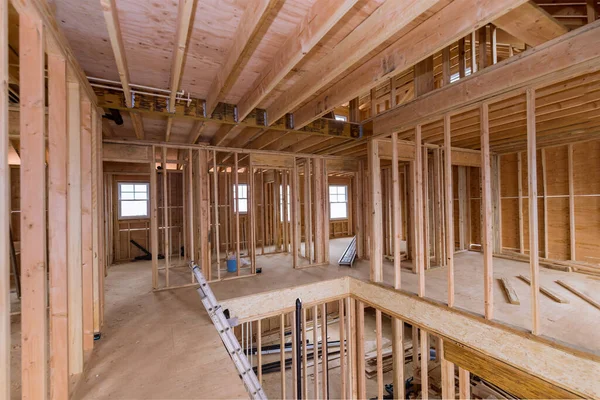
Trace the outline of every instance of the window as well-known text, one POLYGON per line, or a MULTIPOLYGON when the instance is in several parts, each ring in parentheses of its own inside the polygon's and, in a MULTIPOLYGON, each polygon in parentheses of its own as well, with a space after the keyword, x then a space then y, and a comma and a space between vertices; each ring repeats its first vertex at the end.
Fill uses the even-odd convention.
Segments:
MULTIPOLYGON (((459 80, 460 79, 460 75, 458 71, 457 73, 451 75, 450 82, 451 83, 453 83, 459 80)), ((471 73, 471 68, 469 67, 468 66, 465 70, 465 76, 469 76, 471 73)))
POLYGON ((342 115, 337 115, 337 113, 335 116, 335 120, 340 121, 348 122, 347 121, 347 117, 342 115))
POLYGON ((247 213, 248 205, 248 184, 238 184, 239 198, 238 198, 235 183, 233 187, 234 208, 234 212, 237 212, 237 206, 239 203, 239 213, 247 213))
POLYGON ((148 195, 149 191, 149 183, 123 183, 119 182, 118 185, 119 211, 119 219, 142 218, 147 218, 149 215, 148 195))
POLYGON ((347 204, 348 200, 347 195, 347 186, 333 185, 329 186, 330 206, 330 219, 345 219, 348 217, 347 208, 347 204))
MULTIPOLYGON (((291 219, 291 215, 290 200, 291 202, 290 195, 290 186, 286 184, 287 192, 287 220, 290 221, 291 219)), ((283 194, 283 187, 284 186, 280 185, 280 215, 280 221, 282 222, 284 221, 283 216, 283 201, 284 203, 283 194)))

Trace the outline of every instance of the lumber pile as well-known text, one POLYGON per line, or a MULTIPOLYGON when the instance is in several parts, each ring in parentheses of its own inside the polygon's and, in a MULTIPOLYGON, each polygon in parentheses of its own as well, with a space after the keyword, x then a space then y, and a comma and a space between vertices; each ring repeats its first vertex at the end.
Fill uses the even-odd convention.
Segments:
MULTIPOLYGON (((368 379, 373 379, 377 377, 377 351, 374 350, 369 352, 365 353, 365 372, 368 379)), ((383 374, 393 370, 393 356, 392 347, 391 344, 382 348, 382 352, 383 374)), ((405 364, 412 362, 412 350, 413 348, 411 339, 404 342, 404 360, 405 364)))

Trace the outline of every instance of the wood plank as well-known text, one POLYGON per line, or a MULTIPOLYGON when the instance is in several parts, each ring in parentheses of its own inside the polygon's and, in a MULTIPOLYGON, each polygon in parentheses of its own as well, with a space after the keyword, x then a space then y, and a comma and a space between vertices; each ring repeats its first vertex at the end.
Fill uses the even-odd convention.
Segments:
POLYGON ((153 155, 151 154, 152 146, 129 144, 105 143, 103 146, 103 151, 102 155, 103 161, 120 162, 132 162, 147 163, 153 161, 153 155))
MULTIPOLYGON (((318 363, 318 349, 316 354, 317 354, 314 358, 313 367, 314 368, 313 373, 314 386, 313 393, 313 399, 318 400, 319 398, 319 384, 318 363)), ((318 322, 318 306, 314 305, 312 308, 313 324, 313 348, 318 348, 318 328, 317 330, 318 322)), ((284 394, 283 398, 286 398, 284 394)))
POLYGON ((294 164, 294 155, 276 154, 251 154, 251 160, 252 164, 257 167, 274 168, 276 169, 281 168, 289 169, 293 168, 294 164))
POLYGON ((48 217, 48 245, 52 250, 48 255, 49 268, 50 332, 50 396, 53 399, 69 398, 68 339, 68 332, 67 237, 67 161, 68 157, 67 150, 68 135, 67 120, 67 70, 66 59, 52 49, 48 53, 48 96, 49 100, 48 139, 48 208, 52 210, 48 217))
POLYGON ((452 148, 451 153, 452 165, 472 167, 481 167, 481 155, 479 151, 476 151, 464 149, 452 148))
POLYGON ((366 399, 366 374, 364 373, 365 369, 365 354, 364 311, 365 307, 364 303, 360 301, 356 301, 356 314, 355 318, 356 322, 356 372, 355 370, 356 375, 358 399, 366 399))
MULTIPOLYGON (((300 105, 321 88, 345 72, 349 68, 404 28, 421 14, 436 4, 438 0, 424 0, 416 2, 412 0, 398 0, 384 3, 330 51, 318 64, 315 68, 304 76, 301 81, 280 96, 267 110, 270 122, 277 120, 300 105)), ((303 127, 311 121, 310 117, 298 119, 295 114, 294 121, 295 127, 303 127)), ((347 100, 357 96, 350 96, 347 100)))
MULTIPOLYGON (((232 41, 225 63, 218 70, 217 75, 213 81, 206 100, 206 114, 211 115, 219 102, 223 100, 226 95, 235 82, 239 73, 239 69, 242 64, 243 59, 250 56, 253 50, 251 43, 258 33, 263 24, 266 22, 271 10, 275 7, 278 2, 277 0, 252 0, 246 7, 246 9, 241 18, 232 41)), ((272 119, 273 122, 280 117, 272 119)))
POLYGON ((357 0, 321 0, 313 3, 307 14, 288 37, 270 63, 268 68, 264 69, 256 79, 251 90, 247 91, 238 103, 238 111, 239 119, 243 120, 277 85, 321 40, 342 18, 356 4, 357 0))
POLYGON ((426 400, 429 398, 429 386, 428 373, 429 371, 428 364, 430 356, 430 352, 428 338, 428 332, 421 328, 419 329, 420 361, 421 399, 426 400))
POLYGON ((371 230, 370 239, 370 279, 375 282, 382 282, 383 278, 383 238, 381 234, 381 228, 383 223, 382 214, 381 174, 379 155, 379 145, 377 141, 373 140, 368 142, 368 157, 370 180, 369 178, 370 188, 370 212, 371 216, 370 225, 371 230))
POLYGON ((405 358, 403 338, 404 325, 403 321, 397 318, 392 318, 392 335, 393 369, 394 379, 393 377, 394 391, 394 399, 405 399, 404 371, 405 363, 404 356, 405 358))
POLYGON ((411 67, 420 61, 472 32, 474 26, 480 26, 494 20, 508 11, 513 7, 523 4, 526 0, 506 0, 490 2, 485 0, 455 0, 438 12, 435 16, 428 19, 378 54, 363 64, 294 112, 294 122, 297 127, 302 126, 338 106, 369 91, 373 87, 382 83, 394 75, 411 67))
POLYGON ((474 374, 494 384, 512 394, 521 398, 543 398, 558 399, 579 398, 572 393, 516 368, 508 364, 484 355, 464 346, 447 341, 444 348, 446 358, 462 368, 467 368, 474 374))
MULTIPOLYGON (((321 321, 321 337, 322 359, 322 382, 321 386, 322 392, 322 398, 325 400, 329 399, 329 385, 328 381, 329 371, 328 355, 327 332, 328 327, 327 322, 327 303, 323 303, 320 305, 321 321)), ((317 323, 316 322, 313 326, 314 331, 316 332, 317 323)))
MULTIPOLYGON (((560 295, 544 286, 540 285, 539 289, 539 293, 540 292, 546 295, 546 296, 559 303, 568 304, 569 300, 561 296, 560 295)), ((525 282, 530 285, 531 285, 531 280, 527 277, 523 275, 519 275, 518 277, 525 282)))
POLYGON ((383 367, 382 344, 382 314, 380 310, 376 309, 376 314, 375 318, 376 324, 376 367, 377 387, 378 399, 383 399, 384 388, 383 375, 383 367))
MULTIPOLYGON (((279 337, 280 345, 280 382, 281 398, 283 399, 287 398, 286 393, 286 366, 285 368, 286 361, 285 342, 286 344, 285 335, 285 314, 281 313, 279 323, 279 329, 280 333, 279 337)), ((312 327, 316 327, 313 330, 316 337, 317 327, 316 321, 312 327)), ((315 361, 315 366, 319 365, 315 361)), ((317 342, 315 340, 315 347, 317 342)), ((239 271, 239 265, 238 268, 239 271)))
POLYGON ((76 375, 83 372, 83 326, 82 303, 83 299, 82 284, 82 225, 81 210, 82 206, 81 189, 81 127, 80 90, 79 83, 68 81, 68 136, 68 208, 68 289, 69 345, 69 369, 70 375, 76 375))
POLYGON ((80 140, 81 150, 81 219, 82 229, 81 234, 82 256, 82 287, 83 295, 82 299, 83 315, 82 319, 83 329, 83 350, 85 355, 93 349, 94 338, 93 303, 93 247, 92 228, 93 224, 92 215, 92 140, 92 105, 85 97, 81 103, 81 136, 80 140))
POLYGON ((536 126, 535 104, 536 98, 535 90, 529 88, 526 93, 527 115, 527 146, 528 178, 529 228, 530 266, 532 299, 531 303, 532 309, 532 332, 537 335, 541 333, 541 329, 539 301, 539 292, 540 288, 539 277, 539 252, 538 227, 537 165, 536 126))
POLYGON ((116 0, 100 0, 101 5, 111 46, 121 82, 126 104, 130 109, 132 106, 132 94, 130 88, 130 81, 128 67, 118 16, 118 12, 116 4, 116 0))
POLYGON ((514 288, 510 283, 507 278, 503 278, 505 277, 499 279, 501 286, 505 293, 508 301, 511 304, 516 305, 520 305, 520 302, 517 294, 514 288))
POLYGON ((568 32, 568 30, 565 26, 534 2, 529 1, 510 11, 494 21, 494 24, 509 34, 523 41, 530 46, 536 46, 555 38, 568 32))
POLYGON ((454 218, 453 214, 454 208, 453 183, 452 154, 451 145, 451 118, 447 113, 444 117, 444 174, 445 220, 446 234, 445 234, 447 278, 448 306, 453 308, 454 304, 454 252, 455 248, 454 233, 454 218))
MULTIPOLYGON (((7 50, 9 45, 8 20, 9 9, 8 0, 0 0, 0 53, 0 181, 0 275, 2 279, 0 285, 0 399, 7 400, 11 398, 10 394, 11 376, 10 372, 11 350, 11 323, 10 278, 10 234, 9 229, 11 217, 10 212, 11 185, 10 180, 10 170, 8 156, 11 145, 9 141, 9 100, 8 96, 9 74, 9 59, 7 50)), ((58 303, 57 307, 64 306, 65 297, 62 303, 58 303)), ((50 258, 51 266, 57 258, 50 258)), ((50 192, 55 188, 49 187, 50 192)))
POLYGON ((437 350, 436 355, 440 352, 441 364, 441 379, 442 399, 455 399, 455 369, 454 364, 445 357, 445 353, 444 349, 445 343, 441 338, 438 342, 440 345, 440 347, 435 349, 437 350))
POLYGON ((471 395, 470 372, 467 370, 459 366, 458 368, 459 372, 459 399, 470 399, 471 395))
POLYGON ((482 216, 482 249, 484 260, 484 293, 485 315, 486 319, 493 319, 493 305, 494 301, 493 292, 493 241, 492 210, 491 175, 490 167, 489 130, 489 105, 483 102, 480 108, 481 140, 481 170, 482 216))
POLYGON ((137 112, 129 112, 130 116, 132 125, 137 139, 142 140, 145 138, 145 134, 143 124, 143 120, 141 114, 137 112))
POLYGON ((600 310, 600 302, 597 301, 593 299, 589 296, 578 290, 569 284, 561 280, 557 280, 556 283, 557 283, 566 289, 570 291, 576 295, 596 308, 600 310))
MULTIPOLYGON (((196 0, 179 0, 176 26, 177 26, 174 43, 170 76, 170 88, 171 92, 169 98, 169 103, 171 112, 175 111, 176 96, 181 81, 182 71, 186 55, 186 51, 188 42, 188 34, 193 15, 192 13, 195 8, 196 0)), ((168 134, 166 140, 169 141, 168 134)))
POLYGON ((600 44, 595 38, 600 30, 600 23, 597 21, 520 54, 502 61, 477 74, 473 74, 452 85, 436 90, 430 94, 406 103, 375 118, 373 127, 374 135, 389 135, 395 131, 403 131, 426 119, 505 93, 519 89, 529 85, 548 85, 575 74, 592 72, 600 68, 597 61, 600 57, 600 44), (505 77, 511 77, 509 82, 505 77))
MULTIPOLYGON (((37 16, 21 12, 19 19, 20 56, 19 60, 20 76, 20 155, 21 161, 20 172, 21 280, 21 393, 23 399, 47 399, 47 332, 48 326, 47 317, 46 234, 46 196, 44 188, 46 184, 45 153, 45 123, 44 30, 42 22, 37 16)), ((2 279, 8 278, 8 273, 2 279)))

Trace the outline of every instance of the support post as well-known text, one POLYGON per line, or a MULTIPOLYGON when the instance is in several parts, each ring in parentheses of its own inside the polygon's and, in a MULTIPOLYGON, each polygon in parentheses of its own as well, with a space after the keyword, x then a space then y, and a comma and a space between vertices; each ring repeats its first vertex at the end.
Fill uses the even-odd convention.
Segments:
POLYGON ((381 173, 378 143, 375 139, 368 142, 368 158, 370 179, 369 180, 370 185, 371 225, 370 275, 371 281, 378 282, 382 282, 383 278, 383 243, 382 231, 382 206, 381 183, 381 173))
MULTIPOLYGON (((67 110, 67 73, 66 60, 58 51, 48 51, 48 90, 49 106, 48 141, 48 208, 53 211, 48 215, 48 244, 52 250, 48 256, 49 268, 50 330, 50 397, 54 399, 69 398, 68 342, 68 330, 67 239, 67 175, 68 143, 67 110)), ((3 174, 0 184, 9 184, 8 175, 3 174)), ((0 167, 8 167, 7 162, 1 162, 0 167)), ((0 225, 8 229, 9 221, 0 225)), ((10 339, 10 331, 6 337, 10 339)), ((10 388, 9 381, 6 388, 10 388)), ((4 365, 9 366, 10 361, 4 365)))
POLYGON ((490 165, 489 132, 489 104, 484 102, 480 107, 481 139, 481 171, 482 205, 482 249, 484 261, 484 287, 485 319, 493 319, 493 251, 492 210, 491 178, 490 165))
POLYGON ((462 368, 463 367, 458 367, 459 371, 459 399, 471 399, 470 390, 470 372, 462 368))
POLYGON ((366 387, 365 364, 364 320, 364 303, 357 300, 356 304, 356 366, 357 391, 359 399, 366 399, 366 387))
POLYGON ((234 152, 234 175, 235 189, 234 191, 235 195, 234 199, 235 217, 235 242, 237 274, 238 277, 240 274, 240 225, 239 202, 239 175, 238 168, 239 170, 238 158, 238 154, 234 152))
POLYGON ((162 188, 163 220, 163 247, 165 266, 165 286, 169 287, 170 252, 169 221, 169 187, 167 165, 167 148, 162 146, 162 188))
POLYGON ((454 307, 454 262, 454 242, 453 191, 452 155, 451 142, 451 119, 449 113, 444 116, 444 162, 445 160, 444 171, 445 206, 446 228, 446 256, 448 296, 448 307, 454 307))
POLYGON ((429 395, 428 390, 429 386, 428 381, 428 363, 430 354, 428 342, 428 334, 423 328, 419 329, 420 339, 420 348, 421 358, 420 362, 421 392, 421 399, 427 400, 429 395))
POLYGON ((392 133, 392 181, 393 223, 393 230, 394 234, 393 245, 394 267, 394 285, 395 289, 401 289, 401 236, 403 228, 402 227, 402 206, 400 203, 400 190, 398 156, 398 137, 397 133, 392 133))
POLYGON ((576 236, 575 213, 574 188, 573 165, 573 148, 572 144, 568 144, 568 169, 569 191, 569 228, 570 260, 572 261, 576 261, 576 236))
POLYGON ((532 311, 532 332, 535 336, 541 334, 540 318, 539 311, 539 258, 538 225, 537 184, 536 139, 535 90, 530 88, 526 93, 527 115, 527 146, 528 168, 528 184, 529 206, 529 241, 530 253, 531 287, 532 299, 531 303, 532 311))
MULTIPOLYGON (((212 158, 213 162, 213 184, 214 206, 213 210, 214 214, 214 225, 213 229, 215 230, 215 243, 214 245, 216 256, 217 277, 220 281, 221 277, 220 272, 220 232, 219 209, 219 200, 218 171, 216 160, 216 151, 213 150, 212 158)), ((260 336, 260 331, 258 333, 260 336)))
POLYGON ((403 341, 404 325, 403 321, 394 317, 392 319, 392 336, 393 368, 394 399, 405 399, 404 370, 404 362, 405 362, 403 341))
POLYGON ((423 188, 421 137, 422 137, 421 125, 417 125, 415 129, 415 158, 413 171, 414 181, 414 186, 413 190, 415 198, 414 214, 415 238, 415 251, 414 260, 416 260, 416 266, 418 278, 418 296, 425 297, 424 243, 423 230, 423 188))
MULTIPOLYGON (((149 165, 150 169, 150 186, 151 194, 150 192, 151 222, 151 237, 150 241, 151 243, 152 265, 152 283, 153 289, 159 289, 158 280, 158 222, 157 179, 156 164, 155 160, 156 152, 156 148, 152 145, 151 156, 151 161, 149 165)), ((190 251, 191 260, 193 260, 193 245, 189 251, 190 251)), ((191 160, 188 166, 191 175, 191 160)), ((190 229, 192 229, 193 223, 189 223, 190 229)), ((190 208, 192 208, 192 204, 190 201, 190 208)), ((190 184, 190 192, 192 187, 190 184)), ((191 149, 190 151, 190 157, 191 155, 191 149)))
MULTIPOLYGON (((46 245, 45 158, 45 126, 44 31, 42 22, 39 17, 22 12, 19 16, 20 66, 20 149, 21 165, 20 169, 21 243, 21 365, 22 399, 47 399, 47 307, 46 245)), ((1 279, 9 281, 7 272, 1 279)), ((10 362, 1 367, 10 369, 10 362)), ((7 52, 7 47, 2 47, 1 52, 7 52)), ((8 146, 8 137, 2 141, 8 146)), ((8 229, 8 221, 2 228, 8 229)), ((10 330, 6 340, 10 341, 10 330)), ((8 379, 8 371, 3 376, 8 379)), ((10 379, 6 385, 10 387, 10 379)), ((6 304, 10 307, 10 301, 6 304)))

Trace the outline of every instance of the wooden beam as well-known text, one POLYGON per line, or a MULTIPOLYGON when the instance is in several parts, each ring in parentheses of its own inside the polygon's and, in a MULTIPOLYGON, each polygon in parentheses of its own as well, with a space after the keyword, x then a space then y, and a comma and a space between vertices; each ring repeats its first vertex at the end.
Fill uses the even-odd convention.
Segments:
MULTIPOLYGON (((286 91, 267 110, 270 119, 274 121, 280 118, 300 105, 321 88, 329 83, 380 45, 391 38, 424 12, 436 4, 438 0, 425 0, 416 2, 409 0, 401 0, 399 1, 388 1, 384 3, 339 43, 320 61, 318 65, 290 90, 286 91)), ((311 120, 303 117, 300 121, 294 118, 294 122, 297 127, 302 127, 311 120)), ((344 99, 348 100, 357 95, 344 99)), ((314 119, 315 115, 310 116, 314 119)))
POLYGON ((455 246, 454 235, 454 220, 453 213, 454 209, 453 182, 452 160, 451 137, 451 118, 447 113, 444 117, 444 165, 445 219, 446 232, 445 236, 446 242, 446 258, 447 276, 448 306, 453 308, 454 304, 454 250, 455 246))
POLYGON ((493 307, 494 303, 493 288, 493 246, 492 205, 491 180, 489 140, 489 104, 484 102, 480 108, 481 140, 481 171, 482 215, 482 249, 484 261, 484 293, 485 315, 486 319, 493 319, 493 307))
POLYGON ((374 135, 389 135, 395 131, 399 132, 409 129, 416 124, 440 114, 452 111, 511 91, 520 90, 529 85, 547 85, 574 75, 592 72, 600 69, 600 42, 595 39, 600 29, 600 22, 591 24, 513 57, 506 59, 478 74, 469 76, 452 85, 436 90, 429 95, 421 97, 387 112, 375 118, 373 127, 374 135), (506 75, 511 77, 510 83, 506 81, 506 75))
POLYGON ((78 83, 69 81, 67 85, 68 89, 68 186, 67 194, 68 198, 68 303, 69 341, 69 372, 71 376, 83 373, 83 311, 82 304, 83 300, 82 281, 82 217, 81 212, 82 204, 81 181, 81 121, 80 98, 80 88, 78 83))
POLYGON ((541 329, 539 301, 539 253, 538 230, 537 161, 536 136, 535 95, 535 90, 529 88, 526 93, 527 121, 527 143, 528 179, 529 223, 530 272, 531 276, 532 333, 535 335, 541 334, 541 329))
POLYGON ((167 118, 167 126, 165 136, 165 142, 169 142, 170 141, 172 126, 173 122, 173 118, 172 117, 168 117, 170 118, 167 118))
POLYGON ((205 127, 205 123, 202 121, 197 121, 199 120, 195 121, 193 126, 188 135, 187 143, 196 144, 205 127))
POLYGON ((597 1, 595 0, 586 0, 586 4, 587 22, 588 24, 594 22, 598 17, 597 5, 597 1))
POLYGON ((569 32, 565 26, 534 2, 528 1, 497 19, 493 23, 509 34, 523 41, 528 45, 534 47, 569 32))
POLYGON ((370 253, 370 279, 375 282, 383 282, 383 238, 381 232, 383 222, 382 215, 381 173, 379 154, 379 145, 377 141, 373 140, 368 142, 368 157, 370 180, 369 178, 370 188, 370 215, 371 213, 370 226, 371 230, 370 239, 371 246, 370 253))
MULTIPOLYGON (((440 10, 435 16, 428 19, 399 39, 380 53, 363 64, 294 112, 294 120, 295 126, 300 127, 340 105, 369 91, 372 87, 380 84, 394 75, 411 67, 420 61, 458 40, 471 32, 474 26, 480 26, 492 21, 507 12, 513 7, 523 4, 526 0, 504 0, 491 2, 484 0, 456 0, 440 10)), ((400 2, 399 7, 404 3, 400 2)))
POLYGON ((480 27, 477 32, 478 34, 478 44, 479 48, 478 57, 478 61, 479 69, 482 70, 488 66, 487 45, 487 27, 485 26, 480 27))
POLYGON ((445 47, 442 51, 442 86, 446 86, 446 85, 450 84, 451 76, 451 64, 450 47, 445 47))
POLYGON ((247 92, 238 103, 238 111, 239 119, 243 120, 277 85, 292 69, 296 65, 308 54, 357 2, 357 0, 319 0, 313 4, 304 18, 296 27, 286 40, 267 68, 262 71, 253 84, 252 89, 247 92))
MULTIPOLYGON (((21 280, 21 390, 23 399, 47 399, 47 315, 46 236, 45 151, 45 69, 44 28, 42 22, 37 16, 26 13, 19 14, 20 66, 20 151, 21 165, 20 170, 21 280)), ((1 278, 10 281, 8 273, 1 278)), ((10 363, 2 367, 10 369, 10 363)), ((9 143, 5 138, 3 147, 9 143)), ((10 330, 8 339, 10 343, 10 330)), ((4 377, 9 377, 7 372, 4 377)), ((6 52, 7 48, 1 50, 6 52)))
POLYGON ((122 38, 118 16, 118 12, 116 4, 116 0, 100 0, 100 2, 105 20, 109 38, 113 51, 115 60, 119 74, 127 107, 132 108, 132 94, 130 90, 130 81, 128 68, 125 51, 122 38))
POLYGON ((561 388, 551 384, 544 380, 526 373, 508 364, 487 356, 461 345, 456 344, 449 341, 445 343, 445 354, 447 359, 452 361, 462 368, 468 368, 476 375, 521 398, 557 398, 566 399, 579 397, 572 393, 561 388))
POLYGON ((140 114, 141 113, 134 112, 130 112, 130 116, 133 128, 137 139, 142 140, 146 137, 145 136, 143 124, 143 120, 140 114))
POLYGON ((243 13, 239 23, 224 65, 218 71, 216 76, 211 85, 208 96, 206 100, 206 114, 211 115, 220 101, 223 101, 226 95, 237 79, 244 57, 250 56, 253 50, 251 43, 256 36, 269 15, 272 8, 277 4, 278 0, 253 0, 247 4, 245 12, 243 13))
POLYGON ((176 25, 177 27, 174 44, 172 59, 170 81, 170 92, 169 103, 171 112, 175 111, 176 96, 179 89, 183 67, 185 61, 189 31, 195 7, 196 0, 179 0, 177 19, 176 25))
MULTIPOLYGON (((11 382, 10 374, 11 356, 11 340, 10 259, 10 232, 11 208, 10 203, 11 195, 10 172, 8 155, 11 147, 9 139, 9 100, 8 96, 9 78, 9 62, 8 51, 9 45, 8 20, 9 7, 8 0, 0 0, 0 50, 0 112, 0 276, 1 280, 0 285, 0 399, 7 400, 11 398, 10 392, 11 382)), ((51 266, 57 258, 51 258, 51 266)))

